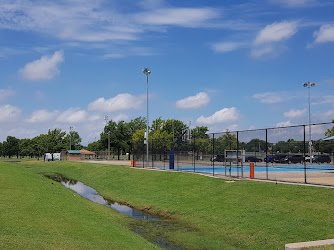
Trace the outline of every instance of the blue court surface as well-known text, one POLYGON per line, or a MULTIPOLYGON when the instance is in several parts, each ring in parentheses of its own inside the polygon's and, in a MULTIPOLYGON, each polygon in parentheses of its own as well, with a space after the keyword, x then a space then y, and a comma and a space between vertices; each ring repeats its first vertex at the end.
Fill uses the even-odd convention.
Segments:
MULTIPOLYGON (((255 166, 254 169, 255 172, 266 172, 267 170, 268 169, 268 172, 283 172, 300 171, 304 171, 304 165, 268 165, 268 168, 265 166, 255 166)), ((174 170, 198 172, 212 173, 213 171, 213 167, 211 166, 195 166, 183 167, 179 167, 175 166, 174 170)), ((334 166, 332 165, 306 165, 306 171, 334 171, 334 166)), ((231 166, 233 167, 227 166, 226 169, 226 173, 233 172, 240 172, 242 171, 242 167, 240 166, 231 166)), ((225 173, 225 167, 223 166, 215 166, 214 168, 214 172, 217 173, 225 173)), ((243 172, 247 172, 251 171, 249 166, 243 166, 243 172)), ((157 168, 164 169, 163 167, 159 167, 157 168)), ((168 170, 168 167, 164 168, 168 170)))

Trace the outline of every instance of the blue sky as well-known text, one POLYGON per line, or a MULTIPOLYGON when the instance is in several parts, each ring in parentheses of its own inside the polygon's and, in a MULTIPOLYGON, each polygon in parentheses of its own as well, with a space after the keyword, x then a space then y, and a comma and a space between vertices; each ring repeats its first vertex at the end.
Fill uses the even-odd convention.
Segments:
POLYGON ((334 72, 333 68, 334 48, 334 1, 306 0, 218 1, 178 1, 156 0, 131 1, 127 0, 88 0, 30 1, 2 0, 0 6, 0 142, 10 135, 20 138, 31 138, 54 128, 59 128, 68 131, 70 126, 80 133, 84 144, 98 139, 105 123, 103 118, 106 114, 115 121, 123 120, 128 121, 139 116, 146 116, 146 77, 141 71, 146 66, 153 72, 149 77, 149 97, 150 121, 159 117, 179 119, 192 126, 208 126, 211 132, 306 124, 308 120, 307 88, 302 86, 305 81, 315 82, 316 86, 311 89, 312 122, 328 122, 334 119, 334 72))

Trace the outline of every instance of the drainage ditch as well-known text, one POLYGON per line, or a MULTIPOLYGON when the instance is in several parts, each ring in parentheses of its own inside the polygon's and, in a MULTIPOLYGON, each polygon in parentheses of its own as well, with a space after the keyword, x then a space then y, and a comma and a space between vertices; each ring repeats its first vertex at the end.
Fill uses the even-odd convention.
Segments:
POLYGON ((44 176, 55 181, 60 182, 64 186, 72 190, 83 197, 91 201, 108 207, 115 210, 120 213, 125 214, 133 218, 138 219, 138 223, 133 223, 132 226, 134 232, 140 235, 147 240, 157 245, 162 248, 176 250, 181 248, 175 246, 168 241, 164 239, 164 236, 160 234, 152 235, 149 228, 153 228, 158 231, 171 229, 176 226, 167 221, 164 221, 156 217, 140 211, 133 208, 105 198, 99 194, 96 190, 90 187, 79 181, 71 179, 65 177, 60 174, 45 174, 44 176), (141 220, 146 220, 149 224, 142 223, 141 220))

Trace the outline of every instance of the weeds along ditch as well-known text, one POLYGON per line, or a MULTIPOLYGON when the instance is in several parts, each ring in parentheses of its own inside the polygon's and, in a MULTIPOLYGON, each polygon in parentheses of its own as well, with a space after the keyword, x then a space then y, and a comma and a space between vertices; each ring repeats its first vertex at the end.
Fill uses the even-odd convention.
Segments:
MULTIPOLYGON (((162 220, 140 220, 120 218, 121 224, 159 246, 167 248, 190 249, 230 249, 237 248, 260 249, 283 249, 286 243, 334 238, 334 189, 301 186, 238 180, 232 182, 189 173, 155 171, 136 169, 125 166, 117 166, 98 164, 63 162, 23 162, 7 164, 17 168, 23 168, 28 172, 44 179, 43 174, 55 175, 58 173, 71 179, 79 181, 93 188, 108 201, 116 201, 121 205, 125 205, 161 219, 162 220), (167 246, 162 242, 168 242, 167 246)), ((59 190, 64 187, 58 184, 59 190)))

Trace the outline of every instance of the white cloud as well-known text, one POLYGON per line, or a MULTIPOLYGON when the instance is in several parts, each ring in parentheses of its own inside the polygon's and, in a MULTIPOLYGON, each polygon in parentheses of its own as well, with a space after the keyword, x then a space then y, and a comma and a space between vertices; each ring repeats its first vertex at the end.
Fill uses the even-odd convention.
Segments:
POLYGON ((22 139, 25 138, 32 138, 38 135, 37 131, 34 129, 29 129, 20 127, 16 128, 17 127, 10 129, 7 131, 7 135, 16 136, 14 137, 22 139))
POLYGON ((282 5, 283 5, 287 7, 302 7, 307 6, 311 4, 317 2, 314 0, 273 0, 271 1, 282 5))
POLYGON ((315 43, 319 43, 334 42, 334 25, 326 24, 321 26, 319 31, 316 31, 314 34, 315 39, 315 43))
POLYGON ((38 111, 34 111, 31 116, 27 120, 28 123, 41 123, 48 122, 54 120, 58 113, 59 113, 58 111, 54 111, 50 112, 46 110, 36 110, 38 111))
POLYGON ((7 105, 0 106, 0 111, 1 109, 0 116, 0 123, 10 123, 15 121, 19 118, 21 114, 21 110, 18 108, 7 104, 7 105))
POLYGON ((113 117, 112 118, 113 121, 117 122, 121 121, 125 121, 129 120, 129 116, 125 114, 120 114, 118 115, 117 115, 113 117))
POLYGON ((64 60, 63 57, 63 52, 61 51, 57 51, 51 56, 42 56, 41 59, 36 60, 29 63, 25 65, 23 69, 20 69, 20 72, 25 79, 38 81, 39 80, 49 80, 59 74, 58 65, 64 60))
POLYGON ((126 93, 122 94, 119 94, 116 96, 107 100, 106 99, 102 97, 93 102, 89 104, 88 109, 92 111, 107 112, 111 112, 123 110, 134 109, 138 109, 142 104, 144 100, 144 97, 134 96, 133 95, 126 93))
POLYGON ((276 22, 272 24, 268 25, 263 29, 260 31, 255 40, 254 44, 257 45, 267 43, 278 42, 284 40, 286 40, 293 36, 297 31, 297 22, 292 22, 285 21, 278 23, 276 22))
POLYGON ((200 116, 196 121, 197 124, 207 124, 209 125, 221 123, 229 123, 238 121, 240 117, 240 114, 237 108, 233 107, 231 108, 225 108, 220 110, 216 112, 211 116, 208 117, 200 116))
POLYGON ((87 112, 83 110, 75 109, 72 108, 66 111, 65 111, 58 116, 56 120, 57 122, 66 123, 80 123, 86 121, 87 117, 87 112))
POLYGON ((194 96, 190 96, 186 98, 179 100, 176 103, 176 107, 180 109, 195 109, 200 108, 207 105, 210 101, 210 98, 207 93, 203 92, 199 92, 201 93, 198 93, 194 96))
POLYGON ((258 99, 261 103, 270 104, 279 103, 283 101, 282 97, 279 94, 270 92, 265 92, 267 93, 261 93, 255 94, 254 93, 253 98, 258 99))
POLYGON ((299 118, 303 117, 306 113, 307 111, 306 109, 300 110, 291 109, 290 111, 286 112, 284 112, 284 117, 287 118, 293 119, 295 118, 299 118))
POLYGON ((145 24, 156 25, 171 25, 187 27, 196 27, 201 26, 207 21, 219 17, 219 13, 218 10, 211 8, 164 8, 158 9, 153 11, 141 13, 136 16, 136 20, 141 23, 145 24))
POLYGON ((274 46, 271 45, 267 45, 263 47, 258 47, 252 48, 251 53, 252 56, 255 57, 261 57, 265 55, 272 54, 274 51, 274 46))
POLYGON ((0 102, 2 102, 6 100, 7 100, 7 98, 14 95, 15 93, 15 91, 8 89, 0 89, 0 102))
POLYGON ((292 121, 287 121, 285 122, 281 122, 276 124, 276 127, 287 127, 292 126, 294 125, 290 122, 292 121))
POLYGON ((222 42, 220 43, 216 43, 212 45, 212 49, 217 52, 223 53, 228 52, 230 52, 238 49, 247 47, 248 46, 244 43, 238 42, 222 42))

